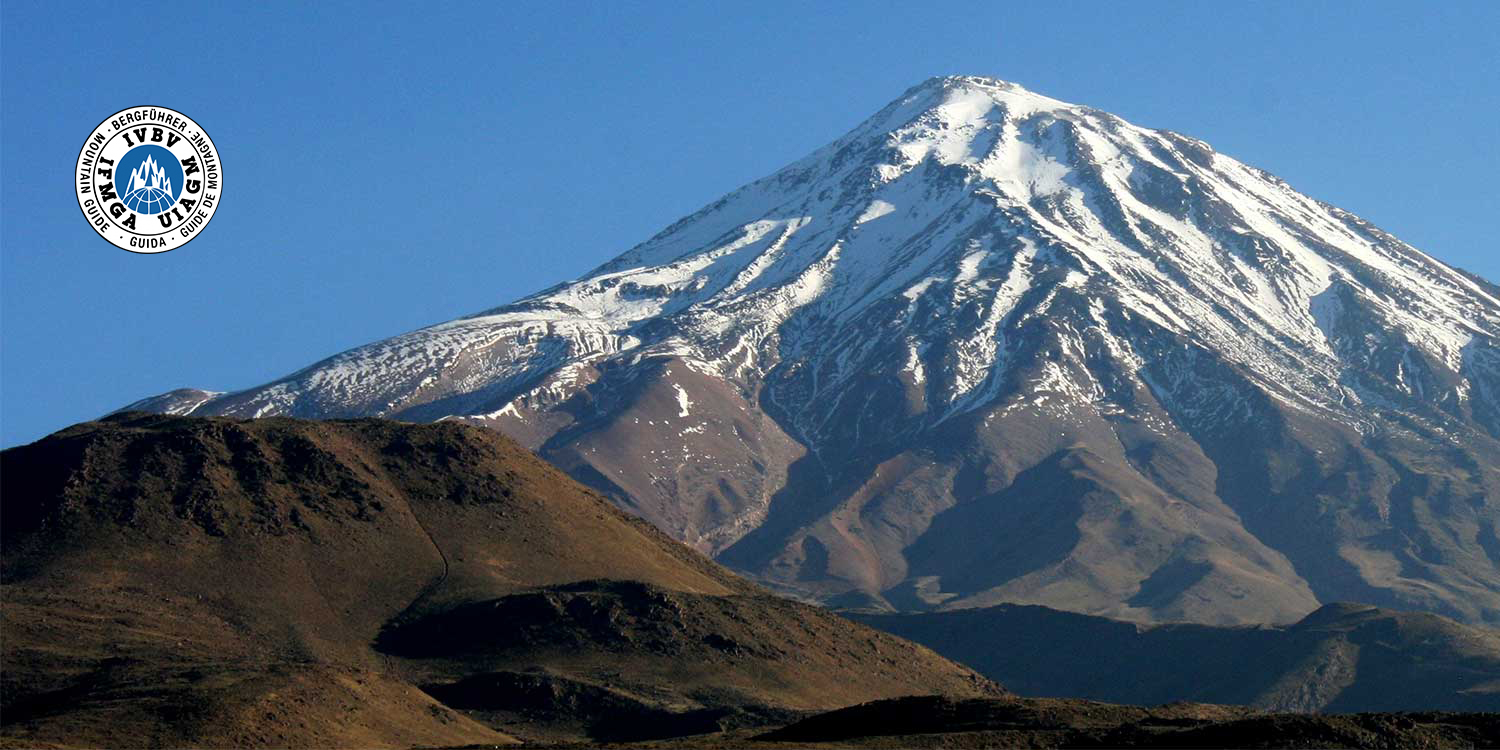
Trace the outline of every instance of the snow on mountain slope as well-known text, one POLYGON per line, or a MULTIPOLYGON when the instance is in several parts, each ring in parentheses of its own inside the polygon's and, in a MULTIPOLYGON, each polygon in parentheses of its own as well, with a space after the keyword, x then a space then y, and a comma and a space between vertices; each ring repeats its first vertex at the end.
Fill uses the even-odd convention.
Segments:
POLYGON ((686 218, 589 274, 509 305, 351 350, 269 384, 238 393, 175 391, 132 406, 175 413, 467 420, 508 432, 675 535, 768 582, 840 603, 925 609, 1023 601, 1124 618, 1238 622, 1293 619, 1334 598, 1433 610, 1473 621, 1500 622, 1500 289, 1444 265, 1353 215, 1300 194, 1278 179, 1177 133, 1148 129, 992 79, 950 76, 921 83, 836 142, 686 218))

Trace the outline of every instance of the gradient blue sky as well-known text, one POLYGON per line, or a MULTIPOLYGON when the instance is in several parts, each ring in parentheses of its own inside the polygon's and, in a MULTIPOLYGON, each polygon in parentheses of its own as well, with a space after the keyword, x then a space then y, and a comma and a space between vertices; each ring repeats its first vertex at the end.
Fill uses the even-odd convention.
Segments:
POLYGON ((584 272, 703 205, 833 139, 929 75, 959 73, 997 76, 1058 98, 1110 110, 1140 124, 1177 130, 1281 176, 1304 192, 1354 211, 1441 259, 1500 281, 1500 3, 841 3, 309 3, 65 3, 5 0, 0 18, 0 445, 13 445, 180 385, 233 390, 267 381, 348 347, 496 305, 584 272), (221 151, 226 192, 213 223, 187 247, 161 256, 134 256, 106 244, 84 222, 70 188, 81 140, 107 115, 139 103, 184 111, 209 131, 221 151))

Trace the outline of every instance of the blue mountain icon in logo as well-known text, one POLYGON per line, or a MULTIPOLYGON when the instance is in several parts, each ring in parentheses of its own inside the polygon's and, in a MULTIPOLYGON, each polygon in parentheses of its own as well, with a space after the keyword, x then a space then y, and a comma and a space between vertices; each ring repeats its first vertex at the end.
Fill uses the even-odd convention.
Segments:
POLYGON ((129 151, 121 160, 115 173, 116 191, 127 208, 139 214, 152 215, 163 213, 171 208, 182 190, 183 172, 179 163, 170 151, 159 146, 143 145, 129 151))
POLYGON ((128 208, 141 214, 156 214, 167 210, 173 203, 171 179, 167 178, 164 170, 156 164, 153 158, 148 156, 130 175, 126 194, 121 198, 128 208))

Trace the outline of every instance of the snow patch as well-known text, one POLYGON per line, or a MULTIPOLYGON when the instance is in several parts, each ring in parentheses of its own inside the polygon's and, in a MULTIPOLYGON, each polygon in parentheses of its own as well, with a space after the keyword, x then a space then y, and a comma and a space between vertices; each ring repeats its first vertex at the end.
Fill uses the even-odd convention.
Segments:
POLYGON ((865 210, 854 222, 856 226, 890 214, 896 210, 896 206, 889 202, 882 200, 873 200, 865 210))

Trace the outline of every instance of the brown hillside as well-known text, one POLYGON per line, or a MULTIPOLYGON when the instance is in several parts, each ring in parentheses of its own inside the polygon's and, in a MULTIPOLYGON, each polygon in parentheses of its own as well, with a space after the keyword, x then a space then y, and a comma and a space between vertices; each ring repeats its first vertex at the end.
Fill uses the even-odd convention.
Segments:
POLYGON ((536 735, 536 717, 548 719, 547 737, 619 736, 631 717, 650 717, 648 736, 666 736, 722 723, 756 724, 797 711, 830 709, 862 701, 918 693, 995 694, 997 686, 925 649, 806 606, 776 599, 607 503, 511 441, 491 431, 455 424, 414 425, 374 420, 328 422, 178 418, 128 414, 78 426, 0 455, 0 524, 4 602, 3 736, 12 744, 392 746, 492 743, 536 735), (571 701, 580 692, 614 701, 571 701))

